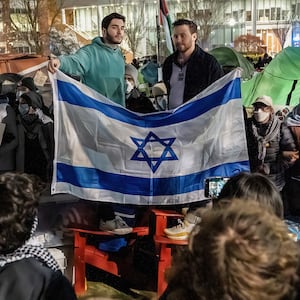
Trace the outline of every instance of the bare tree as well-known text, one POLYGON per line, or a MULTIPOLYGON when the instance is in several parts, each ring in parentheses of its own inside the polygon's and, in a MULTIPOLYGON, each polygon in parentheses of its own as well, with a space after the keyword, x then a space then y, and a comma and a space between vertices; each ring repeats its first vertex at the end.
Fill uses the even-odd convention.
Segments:
POLYGON ((136 57, 137 51, 141 42, 143 39, 145 35, 147 26, 147 22, 145 17, 144 8, 145 1, 141 1, 139 6, 138 6, 136 11, 134 13, 134 18, 132 22, 128 21, 126 23, 126 32, 125 41, 127 44, 134 57, 136 57))
MULTIPOLYGON (((49 55, 49 33, 60 11, 62 3, 58 5, 56 0, 18 0, 16 3, 15 13, 10 13, 10 0, 1 0, 3 5, 7 8, 3 16, 6 20, 4 33, 9 46, 16 41, 21 41, 27 44, 30 52, 34 52, 45 56, 49 55)), ((13 49, 8 47, 7 47, 10 53, 13 49)))
POLYGON ((286 24, 281 24, 278 22, 277 21, 277 26, 273 31, 274 34, 278 40, 280 44, 282 49, 283 49, 284 44, 286 40, 288 32, 292 23, 291 21, 286 21, 286 24))
MULTIPOLYGON (((39 1, 35 0, 32 1, 28 0, 18 0, 18 7, 19 13, 13 14, 10 15, 11 24, 14 32, 19 41, 25 41, 30 48, 35 52, 39 54, 42 52, 42 43, 40 38, 40 34, 38 28, 38 21, 40 6, 44 6, 42 2, 46 0, 39 1)), ((45 19, 47 18, 48 14, 46 14, 45 19)))
POLYGON ((6 41, 6 47, 9 51, 11 48, 11 42, 9 38, 9 37, 11 34, 11 30, 10 11, 10 0, 1 0, 2 5, 2 9, 3 27, 3 32, 1 36, 1 40, 6 41))
POLYGON ((199 45, 203 48, 209 48, 209 41, 211 32, 215 29, 217 25, 219 25, 220 20, 224 20, 224 13, 226 9, 231 2, 230 0, 188 0, 187 7, 188 17, 192 19, 196 23, 198 27, 198 41, 199 45))

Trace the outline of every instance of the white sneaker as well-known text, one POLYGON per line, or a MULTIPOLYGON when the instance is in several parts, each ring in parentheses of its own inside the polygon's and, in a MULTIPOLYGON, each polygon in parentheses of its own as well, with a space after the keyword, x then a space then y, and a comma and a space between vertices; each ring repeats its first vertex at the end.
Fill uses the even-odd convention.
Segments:
POLYGON ((181 219, 178 219, 178 225, 174 226, 170 228, 166 228, 165 227, 164 232, 168 238, 176 240, 187 240, 189 235, 193 228, 194 228, 195 224, 191 223, 190 223, 186 220, 182 221, 181 219))
POLYGON ((115 219, 106 221, 100 220, 100 224, 99 226, 100 230, 116 234, 117 235, 123 235, 131 233, 133 230, 133 228, 128 226, 126 222, 119 216, 116 216, 115 219))

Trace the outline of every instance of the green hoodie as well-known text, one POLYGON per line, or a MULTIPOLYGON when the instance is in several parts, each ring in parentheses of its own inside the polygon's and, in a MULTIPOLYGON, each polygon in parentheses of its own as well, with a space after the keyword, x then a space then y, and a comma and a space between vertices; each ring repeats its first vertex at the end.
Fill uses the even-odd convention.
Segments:
POLYGON ((125 107, 125 85, 124 81, 125 63, 122 53, 118 47, 115 49, 105 44, 100 37, 97 37, 92 40, 92 43, 81 48, 74 54, 65 56, 61 56, 59 57, 61 65, 59 69, 66 74, 80 76, 82 82, 91 88, 115 102, 125 107))

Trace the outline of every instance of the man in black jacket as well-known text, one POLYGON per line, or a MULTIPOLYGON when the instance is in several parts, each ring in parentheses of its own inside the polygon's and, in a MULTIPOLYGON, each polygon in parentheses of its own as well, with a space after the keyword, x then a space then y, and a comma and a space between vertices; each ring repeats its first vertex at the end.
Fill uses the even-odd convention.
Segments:
POLYGON ((186 19, 179 19, 173 23, 173 42, 177 50, 166 59, 163 65, 163 80, 166 85, 169 97, 169 109, 174 109, 195 96, 219 78, 223 76, 223 71, 221 66, 213 56, 203 50, 196 44, 197 38, 197 26, 193 21, 186 19))
MULTIPOLYGON (((203 50, 196 44, 197 38, 197 26, 193 21, 186 19, 179 19, 173 23, 173 41, 176 51, 168 57, 166 59, 163 65, 163 80, 167 88, 168 96, 168 108, 173 109, 181 105, 194 97, 218 79, 223 76, 223 71, 221 66, 213 56, 203 50)), ((170 228, 165 229, 165 233, 169 238, 176 239, 187 239, 189 233, 199 218, 192 213, 197 207, 202 206, 202 203, 194 203, 193 206, 189 205, 189 209, 184 221, 185 222, 170 228)))

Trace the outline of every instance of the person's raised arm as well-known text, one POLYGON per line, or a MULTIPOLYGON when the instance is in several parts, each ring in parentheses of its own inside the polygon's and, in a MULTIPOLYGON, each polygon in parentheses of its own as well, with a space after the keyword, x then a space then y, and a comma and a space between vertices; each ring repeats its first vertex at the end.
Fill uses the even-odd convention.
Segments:
POLYGON ((60 66, 60 62, 59 58, 50 58, 49 62, 48 63, 48 71, 52 73, 53 74, 58 70, 60 66))

